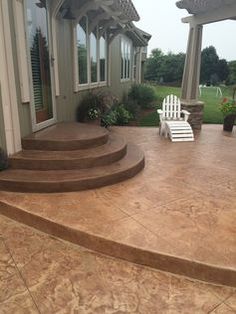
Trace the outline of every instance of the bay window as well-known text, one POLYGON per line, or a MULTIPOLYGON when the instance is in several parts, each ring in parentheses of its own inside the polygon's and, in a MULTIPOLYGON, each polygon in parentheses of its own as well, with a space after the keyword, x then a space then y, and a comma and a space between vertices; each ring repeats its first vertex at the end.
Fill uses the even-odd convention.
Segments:
POLYGON ((78 82, 80 86, 88 87, 100 85, 105 85, 107 78, 107 45, 106 34, 99 37, 99 29, 98 25, 89 35, 89 23, 88 19, 85 15, 76 26, 77 48, 78 72, 78 82))

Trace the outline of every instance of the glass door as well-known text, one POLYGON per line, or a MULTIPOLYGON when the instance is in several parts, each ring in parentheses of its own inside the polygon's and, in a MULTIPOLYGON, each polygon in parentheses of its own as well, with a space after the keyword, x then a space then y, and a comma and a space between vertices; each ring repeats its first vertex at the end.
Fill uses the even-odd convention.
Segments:
POLYGON ((54 101, 52 85, 52 67, 50 55, 50 34, 48 26, 48 10, 46 4, 46 0, 26 0, 26 17, 27 27, 28 49, 30 62, 32 94, 32 118, 33 130, 37 130, 55 122, 54 101))

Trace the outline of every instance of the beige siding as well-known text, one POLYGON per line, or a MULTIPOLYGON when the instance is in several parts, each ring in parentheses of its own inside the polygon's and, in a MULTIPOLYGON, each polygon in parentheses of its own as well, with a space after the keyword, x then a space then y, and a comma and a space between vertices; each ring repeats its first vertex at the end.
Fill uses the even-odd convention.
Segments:
MULTIPOLYGON (((72 121, 76 119, 76 110, 84 94, 88 92, 88 90, 84 91, 80 91, 76 93, 73 90, 73 72, 72 41, 72 33, 71 26, 69 22, 65 20, 61 20, 58 24, 58 52, 59 70, 60 92, 60 96, 56 98, 56 102, 57 112, 58 121, 72 121)), ((120 41, 120 36, 117 36, 113 41, 111 45, 111 60, 109 63, 111 66, 111 86, 103 88, 111 90, 114 94, 116 96, 121 100, 124 92, 127 92, 132 83, 131 81, 122 83, 120 79, 121 75, 121 64, 120 41)), ((131 71, 132 74, 132 68, 131 71)))
POLYGON ((2 149, 6 150, 6 146, 5 131, 4 121, 3 116, 2 105, 1 88, 0 89, 0 148, 4 148, 2 149))
MULTIPOLYGON (((132 83, 132 81, 121 82, 121 49, 120 45, 121 41, 121 36, 117 36, 113 41, 111 45, 111 63, 110 61, 111 67, 111 84, 110 88, 113 93, 116 94, 119 99, 122 99, 123 94, 128 92, 129 89, 132 83)), ((131 58, 131 65, 133 64, 133 60, 131 58)), ((132 74, 132 66, 131 68, 131 76, 132 74)), ((131 53, 132 57, 133 53, 131 53)))

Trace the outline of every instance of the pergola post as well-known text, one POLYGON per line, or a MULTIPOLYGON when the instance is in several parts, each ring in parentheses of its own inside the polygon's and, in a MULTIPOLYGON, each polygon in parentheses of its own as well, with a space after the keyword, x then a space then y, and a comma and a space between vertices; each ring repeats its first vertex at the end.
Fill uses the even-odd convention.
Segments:
POLYGON ((183 76, 182 85, 181 103, 183 109, 188 110, 191 114, 189 118, 189 122, 194 129, 200 129, 203 121, 203 110, 204 104, 198 101, 199 86, 200 76, 201 52, 202 40, 202 25, 190 25, 188 43, 183 76))

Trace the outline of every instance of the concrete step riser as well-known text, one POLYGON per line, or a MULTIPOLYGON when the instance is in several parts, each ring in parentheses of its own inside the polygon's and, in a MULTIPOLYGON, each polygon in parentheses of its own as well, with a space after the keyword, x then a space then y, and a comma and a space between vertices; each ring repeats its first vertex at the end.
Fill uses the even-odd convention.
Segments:
POLYGON ((91 148, 103 145, 107 143, 108 139, 108 134, 105 134, 101 136, 93 139, 79 140, 56 141, 44 140, 26 139, 22 139, 22 148, 26 150, 35 150, 56 151, 64 151, 75 150, 91 148))
POLYGON ((126 169, 120 169, 120 171, 115 172, 106 174, 92 178, 86 178, 68 181, 63 181, 63 179, 56 181, 17 181, 0 179, 0 190, 10 191, 15 192, 43 193, 55 193, 76 191, 85 190, 104 186, 117 183, 130 178, 134 176, 144 168, 144 157, 130 167, 126 169))
POLYGON ((63 170, 82 169, 107 165, 117 161, 121 159, 125 156, 127 150, 127 146, 123 145, 120 149, 112 152, 105 153, 100 156, 96 156, 92 157, 92 156, 81 158, 75 159, 77 158, 69 159, 68 158, 57 160, 59 159, 33 159, 15 158, 13 157, 9 159, 10 165, 11 168, 15 169, 38 170, 44 170, 42 171, 51 170, 63 170))

